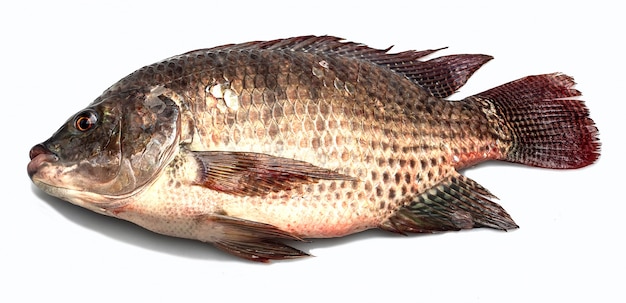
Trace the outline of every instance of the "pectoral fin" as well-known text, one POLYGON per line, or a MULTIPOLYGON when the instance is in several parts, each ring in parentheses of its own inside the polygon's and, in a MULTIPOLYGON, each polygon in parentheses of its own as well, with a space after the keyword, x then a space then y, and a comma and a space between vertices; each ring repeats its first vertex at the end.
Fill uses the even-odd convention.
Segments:
POLYGON ((224 251, 239 257, 258 262, 267 262, 274 260, 288 259, 309 256, 309 254, 284 244, 279 240, 289 240, 302 241, 302 239, 292 234, 282 230, 272 225, 223 215, 207 215, 199 218, 202 224, 206 224, 211 229, 209 233, 213 234, 211 241, 216 247, 224 251))
POLYGON ((322 180, 356 180, 355 178, 335 172, 331 170, 315 166, 307 162, 259 153, 245 152, 206 151, 193 153, 201 168, 199 184, 208 188, 225 193, 242 196, 261 196, 273 192, 290 189, 302 184, 313 183, 322 180))
POLYGON ((478 227, 488 227, 503 230, 513 229, 518 227, 502 207, 488 198, 496 198, 486 189, 474 181, 457 173, 437 186, 414 198, 412 203, 401 208, 393 215, 378 227, 386 230, 399 233, 418 233, 442 231, 466 229, 478 227))

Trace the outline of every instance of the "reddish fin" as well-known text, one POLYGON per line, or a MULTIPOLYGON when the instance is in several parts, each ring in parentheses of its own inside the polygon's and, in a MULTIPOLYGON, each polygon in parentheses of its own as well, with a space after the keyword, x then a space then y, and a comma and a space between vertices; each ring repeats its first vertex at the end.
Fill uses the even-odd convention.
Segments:
POLYGON ((589 115, 588 109, 581 100, 575 99, 582 94, 573 88, 575 84, 572 78, 563 74, 555 73, 527 77, 505 84, 476 95, 475 96, 488 99, 494 103, 499 114, 505 120, 505 124, 512 130, 514 139, 505 160, 540 167, 566 169, 584 167, 596 161, 599 156, 600 143, 598 137, 598 131, 589 115))
POLYGON ((401 208, 383 223, 379 227, 386 230, 403 234, 408 232, 417 233, 427 233, 439 231, 459 230, 480 227, 488 227, 503 230, 513 229, 518 227, 502 207, 488 199, 495 198, 489 191, 474 181, 461 175, 457 174, 415 198, 412 203, 401 208))
POLYGON ((356 181, 355 178, 345 175, 301 161, 258 153, 242 152, 207 151, 193 153, 201 168, 199 184, 216 191, 242 196, 257 196, 290 189, 302 184, 312 183, 322 180, 345 180, 356 181))
POLYGON ((299 237, 284 231, 272 225, 221 215, 210 215, 206 216, 202 216, 197 220, 209 222, 214 227, 213 230, 219 230, 220 234, 215 236, 213 243, 216 247, 224 251, 239 257, 258 262, 268 262, 271 260, 276 260, 289 259, 309 256, 309 254, 279 242, 279 240, 288 240, 303 241, 299 237))

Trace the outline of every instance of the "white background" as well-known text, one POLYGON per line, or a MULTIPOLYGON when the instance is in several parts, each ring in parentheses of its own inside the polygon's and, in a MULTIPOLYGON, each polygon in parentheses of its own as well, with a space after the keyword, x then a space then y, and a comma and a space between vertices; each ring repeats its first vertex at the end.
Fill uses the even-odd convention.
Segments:
POLYGON ((206 301, 385 302, 401 301, 416 302, 624 302, 625 269, 624 258, 624 160, 618 156, 624 152, 624 28, 622 9, 608 1, 523 1, 490 3, 482 1, 429 1, 423 4, 391 1, 233 1, 103 2, 34 1, 0 5, 0 67, 3 193, 0 224, 0 302, 114 302, 125 301, 202 302, 206 301), (88 104, 112 83, 138 68, 181 52, 224 44, 295 36, 305 34, 334 35, 382 49, 395 44, 394 51, 450 47, 439 54, 486 53, 496 58, 480 69, 455 98, 460 98, 526 75, 560 71, 574 76, 600 130, 602 156, 596 164, 581 170, 557 171, 500 163, 481 165, 463 172, 496 194, 521 228, 507 233, 483 229, 445 234, 403 237, 374 230, 340 239, 321 240, 295 245, 317 257, 265 265, 235 259, 206 244, 156 235, 126 222, 102 216, 47 196, 32 186, 25 171, 30 147, 48 138, 69 116, 88 104))

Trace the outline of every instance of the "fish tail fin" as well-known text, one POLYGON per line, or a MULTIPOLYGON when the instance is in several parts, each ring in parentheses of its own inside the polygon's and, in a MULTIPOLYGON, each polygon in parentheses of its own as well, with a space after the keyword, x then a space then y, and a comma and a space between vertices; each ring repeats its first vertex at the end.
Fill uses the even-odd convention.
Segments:
POLYGON ((509 146, 502 160, 545 168, 570 169, 583 167, 591 164, 597 160, 600 154, 600 143, 598 137, 598 130, 589 116, 589 112, 583 101, 576 99, 582 94, 572 87, 576 84, 571 77, 560 73, 530 76, 504 84, 474 96, 487 99, 493 102, 502 127, 509 130, 508 138, 501 138, 501 142, 509 142, 509 146))

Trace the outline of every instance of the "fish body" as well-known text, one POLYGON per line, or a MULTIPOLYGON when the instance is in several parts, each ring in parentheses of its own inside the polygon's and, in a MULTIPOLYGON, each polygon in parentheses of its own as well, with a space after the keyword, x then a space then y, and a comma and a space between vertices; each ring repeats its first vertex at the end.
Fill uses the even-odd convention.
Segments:
POLYGON ((518 227, 504 209, 492 201, 493 195, 476 182, 458 173, 458 169, 489 160, 501 160, 548 168, 579 168, 593 163, 600 155, 597 131, 569 76, 558 74, 529 76, 455 102, 445 99, 460 88, 478 68, 492 58, 485 55, 454 55, 422 60, 434 50, 393 53, 327 36, 308 36, 277 40, 228 45, 185 53, 139 69, 109 88, 86 108, 69 119, 50 139, 32 148, 27 171, 33 182, 47 193, 103 214, 127 220, 158 233, 212 243, 219 248, 249 260, 264 261, 308 255, 280 241, 343 236, 376 227, 399 233, 440 231, 487 227, 505 230, 518 227))

